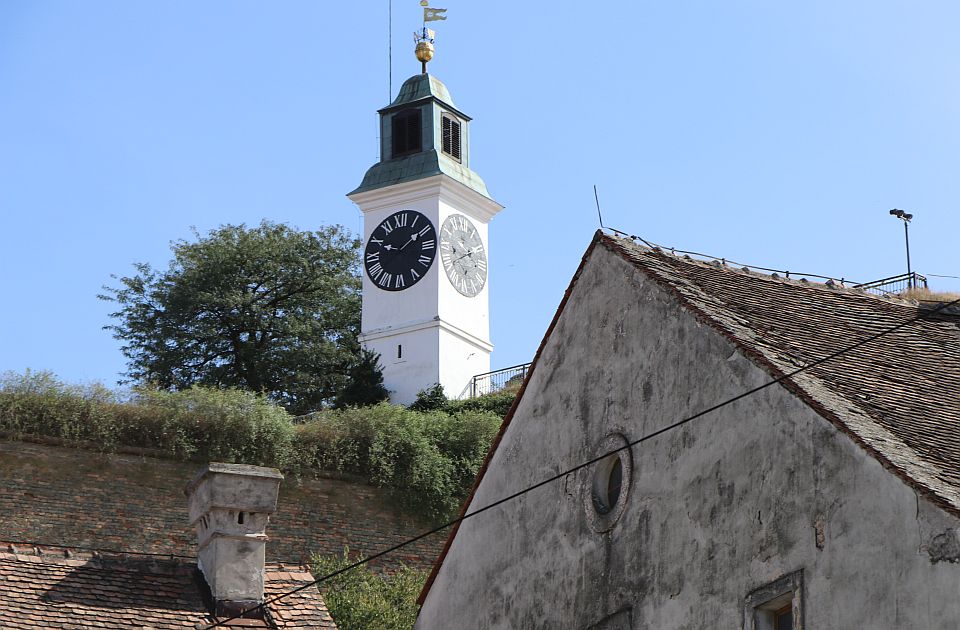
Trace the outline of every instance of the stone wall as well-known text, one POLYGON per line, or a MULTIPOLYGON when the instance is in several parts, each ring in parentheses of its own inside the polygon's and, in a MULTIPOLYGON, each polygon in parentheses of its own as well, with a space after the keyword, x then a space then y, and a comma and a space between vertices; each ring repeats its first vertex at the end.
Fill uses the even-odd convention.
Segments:
MULTIPOLYGON (((187 522, 187 500, 183 490, 201 465, 125 454, 103 454, 84 450, 9 441, 0 443, 0 541, 97 548, 119 551, 196 556, 196 537, 187 522)), ((338 554, 348 545, 352 553, 368 555, 428 530, 431 526, 397 510, 383 490, 357 483, 331 479, 299 479, 287 477, 281 484, 278 511, 269 522, 266 562, 306 563, 312 553, 338 554)), ((389 570, 400 563, 428 569, 443 547, 443 533, 388 556, 380 565, 389 570)))

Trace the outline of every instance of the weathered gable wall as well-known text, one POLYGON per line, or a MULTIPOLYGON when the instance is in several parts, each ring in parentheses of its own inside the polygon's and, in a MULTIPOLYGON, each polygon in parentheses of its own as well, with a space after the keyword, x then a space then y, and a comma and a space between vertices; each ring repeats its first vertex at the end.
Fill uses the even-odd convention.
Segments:
MULTIPOLYGON (((598 533, 592 525, 589 486, 592 471, 582 471, 463 523, 423 605, 417 628, 591 628, 741 628, 746 594, 791 572, 803 570, 806 628, 926 629, 959 627, 960 568, 955 551, 958 520, 927 503, 848 438, 781 387, 777 385, 634 448, 632 473, 623 513, 609 531, 598 533)), ((521 401, 471 505, 478 508, 590 458, 605 436, 616 431, 633 440, 768 381, 770 377, 742 356, 727 340, 683 310, 675 299, 617 256, 598 246, 588 261, 541 356, 521 401)))
MULTIPOLYGON (((0 541, 17 541, 196 557, 196 536, 187 523, 187 500, 182 490, 200 468, 198 464, 119 454, 108 455, 82 450, 16 442, 0 442, 0 541)), ((383 491, 362 484, 330 479, 296 479, 288 477, 281 483, 278 512, 270 518, 266 556, 268 562, 308 563, 311 553, 340 554, 347 545, 352 552, 366 555, 379 551, 430 529, 430 525, 409 517, 393 507, 383 491)), ((429 569, 443 544, 442 536, 424 540, 384 559, 379 566, 396 567, 401 563, 429 569)))

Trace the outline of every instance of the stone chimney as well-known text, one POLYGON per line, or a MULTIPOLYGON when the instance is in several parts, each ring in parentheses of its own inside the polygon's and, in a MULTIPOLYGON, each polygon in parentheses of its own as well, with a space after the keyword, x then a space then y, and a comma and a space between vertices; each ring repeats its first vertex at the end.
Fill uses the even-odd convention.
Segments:
POLYGON ((264 595, 264 573, 266 529, 270 514, 276 511, 279 485, 283 477, 277 469, 239 464, 210 463, 187 485, 185 492, 189 501, 189 521, 196 528, 198 539, 198 565, 211 592, 217 616, 231 616, 262 603, 264 595))

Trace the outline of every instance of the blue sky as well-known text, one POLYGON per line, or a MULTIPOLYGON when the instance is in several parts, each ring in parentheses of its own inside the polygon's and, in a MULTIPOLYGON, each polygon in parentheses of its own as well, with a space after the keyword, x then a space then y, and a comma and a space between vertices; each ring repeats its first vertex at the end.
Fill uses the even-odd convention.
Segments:
MULTIPOLYGON (((597 225, 592 186, 598 186, 606 224, 670 246, 700 251, 750 264, 867 281, 904 271, 903 229, 887 212, 897 206, 916 214, 910 233, 914 268, 922 273, 960 276, 956 245, 960 224, 960 82, 960 5, 952 1, 853 1, 687 0, 596 3, 436 0, 450 18, 437 24, 437 56, 430 70, 446 83, 459 107, 473 117, 471 162, 506 209, 490 224, 491 319, 495 368, 530 360, 597 225)), ((357 231, 360 214, 344 196, 379 157, 375 111, 388 103, 388 2, 110 1, 4 0, 0 5, 0 326, 0 370, 48 369, 69 381, 115 383, 125 366, 118 343, 103 329, 112 306, 95 298, 112 274, 129 274, 137 260, 165 267, 171 242, 228 223, 258 224, 264 218, 307 229, 337 222, 357 231)), ((393 88, 420 69, 412 54, 412 31, 420 25, 418 0, 393 0, 393 88)), ((934 288, 959 291, 958 279, 930 278, 934 288)))

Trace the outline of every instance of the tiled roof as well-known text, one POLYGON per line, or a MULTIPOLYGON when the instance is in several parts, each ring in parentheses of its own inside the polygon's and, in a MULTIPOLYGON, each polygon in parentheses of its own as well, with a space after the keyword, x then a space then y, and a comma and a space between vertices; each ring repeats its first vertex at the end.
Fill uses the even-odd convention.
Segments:
MULTIPOLYGON (((267 606, 270 615, 277 627, 284 630, 315 629, 336 629, 335 625, 325 606, 316 606, 321 597, 316 586, 311 585, 276 602, 267 606)), ((264 598, 268 601, 274 597, 303 587, 315 579, 311 574, 299 568, 292 570, 277 566, 267 566, 264 598)))
MULTIPOLYGON (((204 599, 202 579, 198 574, 195 563, 176 558, 137 555, 81 554, 61 548, 23 549, 0 542, 0 627, 5 629, 52 628, 148 628, 158 630, 207 627, 216 620, 208 614, 204 599)), ((240 628, 276 628, 281 630, 330 629, 336 628, 314 586, 268 606, 270 622, 259 620, 238 620, 223 627, 240 628)), ((293 570, 277 565, 268 565, 266 575, 266 593, 268 597, 291 590, 312 580, 309 573, 298 567, 293 570)))
MULTIPOLYGON (((467 509, 539 363, 540 356, 587 262, 599 247, 620 256, 678 298, 694 315, 733 342, 754 361, 776 379, 896 326, 906 324, 892 332, 781 382, 788 388, 921 494, 960 517, 960 308, 880 297, 860 291, 799 280, 794 281, 676 256, 598 231, 563 297, 511 409, 494 440, 460 515, 467 509)), ((418 599, 423 603, 459 529, 458 523, 451 531, 418 599)))
POLYGON ((791 377, 784 385, 853 438, 882 463, 945 508, 960 514, 960 309, 877 296, 857 290, 799 280, 795 281, 685 258, 639 246, 629 240, 599 234, 598 241, 677 296, 688 309, 739 346, 750 357, 777 378, 894 327, 909 322, 898 329, 791 377))

